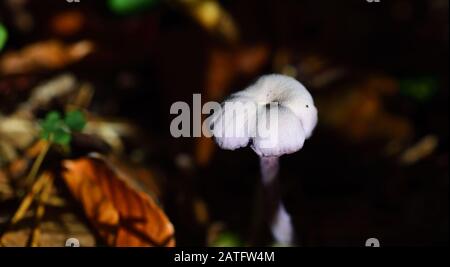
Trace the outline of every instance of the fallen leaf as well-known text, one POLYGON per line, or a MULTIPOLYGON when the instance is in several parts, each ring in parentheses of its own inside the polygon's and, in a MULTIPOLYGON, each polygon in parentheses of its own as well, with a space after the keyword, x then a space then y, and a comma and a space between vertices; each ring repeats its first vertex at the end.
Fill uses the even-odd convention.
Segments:
POLYGON ((433 153, 437 147, 439 142, 437 136, 431 134, 424 137, 419 141, 415 144, 407 149, 403 152, 400 158, 400 162, 405 165, 411 165, 424 158, 425 158, 433 153))
POLYGON ((209 0, 205 1, 201 0, 176 0, 168 2, 175 5, 174 6, 181 8, 184 12, 188 13, 199 25, 211 33, 219 36, 231 43, 236 43, 239 39, 239 30, 233 17, 230 13, 227 12, 217 0, 209 0))
POLYGON ((49 40, 32 44, 18 51, 6 52, 0 59, 0 71, 3 75, 20 74, 38 71, 42 69, 52 70, 61 68, 65 66, 81 59, 93 51, 93 44, 89 41, 80 41, 76 43, 67 45, 57 40, 49 40))
POLYGON ((124 150, 123 137, 135 137, 138 131, 134 126, 130 124, 125 121, 113 120, 109 120, 102 118, 91 117, 86 125, 84 131, 85 133, 99 136, 105 142, 111 147, 113 151, 119 154, 124 150))
POLYGON ((56 76, 38 85, 32 89, 29 97, 27 101, 20 104, 15 111, 13 115, 23 118, 34 119, 34 111, 37 109, 46 107, 54 101, 68 96, 77 91, 78 83, 76 79, 73 75, 68 73, 64 73, 56 76))
MULTIPOLYGON (((81 218, 78 218, 76 214, 70 211, 71 207, 57 209, 49 208, 45 215, 46 219, 42 222, 41 227, 40 247, 64 247, 67 239, 73 237, 78 239, 82 247, 93 247, 97 245, 96 240, 94 235, 81 218)), ((31 209, 27 214, 27 215, 19 226, 4 233, 0 247, 26 247, 32 231, 33 219, 33 212, 31 209)))
POLYGON ((163 182, 159 176, 156 171, 143 167, 138 164, 135 164, 118 160, 114 160, 110 162, 122 171, 127 173, 131 177, 133 177, 133 180, 127 180, 131 185, 140 190, 157 199, 161 198, 163 195, 162 187, 161 183, 163 182))
POLYGON ((203 199, 199 198, 195 198, 193 202, 193 207, 194 213, 198 223, 204 225, 205 225, 208 223, 209 219, 209 215, 208 208, 206 203, 203 199))
POLYGON ((175 246, 173 226, 163 211, 150 196, 132 187, 123 175, 116 171, 103 159, 92 157, 86 157, 76 160, 66 160, 63 164, 65 168, 63 177, 69 189, 73 195, 82 205, 87 217, 108 245, 115 246, 175 246))
POLYGON ((37 125, 33 121, 14 116, 4 117, 0 117, 0 138, 3 141, 8 142, 16 148, 23 149, 30 145, 33 141, 37 135, 37 125))
POLYGON ((2 117, 0 113, 0 165, 10 162, 18 158, 19 150, 23 150, 32 143, 37 135, 37 125, 33 121, 15 116, 2 117))
POLYGON ((85 22, 85 19, 83 15, 80 11, 74 11, 70 10, 72 11, 67 11, 56 14, 51 20, 51 27, 52 31, 56 33, 61 35, 68 36, 78 33, 82 28, 85 22))
POLYGON ((395 114, 386 109, 384 105, 385 97, 395 94, 398 90, 396 81, 390 77, 380 76, 375 76, 368 78, 360 83, 331 94, 326 97, 318 97, 317 102, 319 111, 321 109, 321 120, 323 125, 335 129, 350 140, 357 142, 361 142, 369 140, 379 140, 404 142, 412 136, 413 129, 409 118, 395 114))

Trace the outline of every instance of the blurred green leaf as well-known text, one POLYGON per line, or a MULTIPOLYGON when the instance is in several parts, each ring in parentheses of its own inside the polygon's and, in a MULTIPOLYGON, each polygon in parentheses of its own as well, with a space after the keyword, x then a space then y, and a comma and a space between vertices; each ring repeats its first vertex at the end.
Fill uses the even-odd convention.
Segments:
POLYGON ((132 13, 137 11, 141 11, 147 8, 154 6, 158 1, 159 0, 108 0, 108 5, 110 10, 117 14, 119 14, 123 15, 132 13))
POLYGON ((59 128, 54 131, 52 141, 58 144, 65 146, 70 144, 71 138, 71 132, 66 129, 62 127, 60 128, 59 128))
POLYGON ((6 27, 2 24, 0 22, 0 51, 2 50, 7 41, 8 37, 8 33, 6 27))
POLYGON ((46 116, 44 120, 41 124, 43 138, 48 139, 50 133, 54 132, 58 127, 61 127, 62 122, 60 113, 56 111, 50 111, 46 116))
POLYGON ((237 235, 231 232, 227 231, 225 231, 220 234, 217 239, 213 242, 212 246, 217 247, 238 247, 243 246, 243 243, 237 235))
POLYGON ((430 76, 423 76, 423 77, 404 79, 400 81, 400 92, 401 94, 412 98, 419 102, 425 102, 430 99, 436 93, 437 89, 437 82, 435 78, 430 76))
POLYGON ((76 110, 67 113, 64 120, 65 124, 73 131, 80 131, 84 128, 86 124, 86 120, 84 114, 80 111, 76 110))
POLYGON ((66 146, 70 144, 72 131, 80 131, 85 127, 86 123, 85 117, 81 111, 73 111, 66 113, 64 119, 61 118, 61 114, 56 111, 52 111, 47 114, 45 118, 41 123, 41 138, 48 140, 61 145, 66 146))

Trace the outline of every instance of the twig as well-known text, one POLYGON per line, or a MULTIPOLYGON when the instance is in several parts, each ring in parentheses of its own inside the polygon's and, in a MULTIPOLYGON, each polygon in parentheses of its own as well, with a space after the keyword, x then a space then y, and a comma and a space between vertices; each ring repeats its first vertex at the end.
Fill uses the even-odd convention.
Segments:
POLYGON ((54 176, 52 175, 48 175, 50 176, 49 180, 45 185, 45 186, 39 196, 37 210, 36 209, 35 219, 35 223, 34 227, 32 231, 31 238, 29 243, 31 247, 37 247, 39 244, 39 242, 41 234, 41 227, 40 227, 42 219, 45 213, 45 204, 49 198, 51 191, 54 176))
POLYGON ((26 212, 30 206, 34 198, 41 190, 47 183, 48 179, 52 177, 50 175, 47 171, 38 178, 34 184, 33 184, 31 189, 23 199, 19 207, 14 214, 8 226, 3 229, 0 234, 0 245, 4 245, 3 243, 3 239, 4 235, 10 227, 14 226, 15 224, 23 218, 26 212))
POLYGON ((11 225, 15 225, 18 221, 22 219, 32 202, 34 198, 41 190, 47 183, 50 177, 50 173, 44 172, 38 179, 34 184, 33 184, 31 189, 23 199, 19 207, 15 213, 11 220, 11 225))
POLYGON ((34 162, 32 167, 28 175, 25 180, 25 184, 29 184, 32 183, 35 178, 44 159, 52 143, 50 138, 50 140, 45 142, 45 145, 40 152, 38 156, 34 162))

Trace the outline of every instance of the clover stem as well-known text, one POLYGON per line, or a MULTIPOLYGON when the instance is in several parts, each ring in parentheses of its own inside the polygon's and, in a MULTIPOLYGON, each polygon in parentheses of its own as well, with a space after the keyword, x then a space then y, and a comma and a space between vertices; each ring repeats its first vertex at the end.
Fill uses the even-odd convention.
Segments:
POLYGON ((272 234, 277 244, 291 246, 294 242, 294 231, 290 216, 287 212, 282 202, 281 198, 279 180, 277 177, 279 169, 279 157, 260 157, 260 164, 264 194, 264 202, 266 209, 266 218, 270 226, 272 234))

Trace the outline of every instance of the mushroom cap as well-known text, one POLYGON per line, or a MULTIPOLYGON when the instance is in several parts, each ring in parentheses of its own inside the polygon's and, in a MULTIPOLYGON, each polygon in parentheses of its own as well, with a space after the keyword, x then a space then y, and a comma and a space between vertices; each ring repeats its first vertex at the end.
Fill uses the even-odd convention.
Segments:
POLYGON ((247 146, 250 142, 253 150, 260 156, 278 156, 295 152, 302 148, 305 140, 310 137, 317 123, 317 111, 312 96, 300 82, 288 76, 276 74, 261 76, 254 84, 243 90, 231 95, 228 99, 223 102, 221 111, 212 115, 212 132, 218 145, 223 148, 233 150, 237 148, 247 146), (272 113, 278 119, 274 121, 270 120, 272 113), (263 135, 261 129, 266 129, 263 135))

